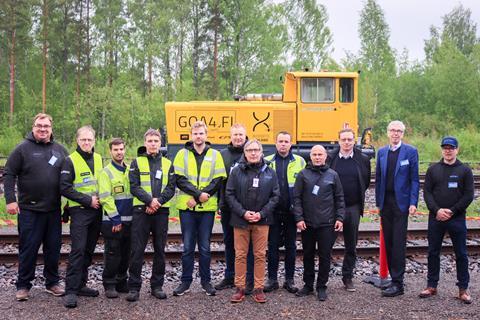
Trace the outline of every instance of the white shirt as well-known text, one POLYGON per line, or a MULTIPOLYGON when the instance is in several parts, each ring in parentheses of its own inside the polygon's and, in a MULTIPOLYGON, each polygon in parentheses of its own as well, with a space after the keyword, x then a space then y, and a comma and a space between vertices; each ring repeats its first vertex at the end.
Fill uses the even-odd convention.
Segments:
POLYGON ((353 152, 354 154, 353 149, 349 154, 345 155, 340 152, 342 151, 339 151, 339 158, 341 158, 342 160, 342 158, 346 159, 353 158, 353 152))
POLYGON ((396 145, 390 145, 389 150, 393 152, 394 152, 401 147, 402 143, 402 141, 401 141, 396 145))

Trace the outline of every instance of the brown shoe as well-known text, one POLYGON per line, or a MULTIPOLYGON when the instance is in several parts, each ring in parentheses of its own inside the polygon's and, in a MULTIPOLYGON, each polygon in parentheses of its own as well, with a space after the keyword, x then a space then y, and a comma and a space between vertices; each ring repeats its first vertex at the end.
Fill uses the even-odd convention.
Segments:
POLYGON ((24 301, 28 300, 29 296, 29 290, 27 289, 18 289, 16 293, 16 300, 19 301, 24 301))
POLYGON ((254 291, 252 295, 253 299, 258 303, 265 303, 266 301, 266 296, 263 290, 264 289, 260 289, 256 288, 258 289, 254 289, 254 291))
POLYGON ((459 294, 458 299, 460 299, 463 303, 467 304, 471 304, 472 303, 472 299, 470 295, 467 290, 468 289, 459 289, 459 294))
POLYGON ((53 296, 60 297, 64 295, 65 294, 65 290, 59 285, 57 284, 45 289, 46 292, 52 294, 53 296))
POLYGON ((233 303, 238 303, 244 301, 245 297, 245 290, 241 288, 236 288, 236 291, 232 296, 230 300, 233 303))
POLYGON ((433 296, 437 294, 437 289, 432 287, 428 287, 422 291, 421 292, 419 295, 420 298, 428 298, 433 296))

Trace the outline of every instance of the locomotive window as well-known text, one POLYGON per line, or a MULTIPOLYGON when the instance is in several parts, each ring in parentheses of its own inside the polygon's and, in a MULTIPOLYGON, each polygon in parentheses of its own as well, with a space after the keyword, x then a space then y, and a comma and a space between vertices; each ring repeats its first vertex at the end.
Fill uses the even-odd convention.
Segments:
POLYGON ((353 102, 354 96, 354 83, 353 79, 349 78, 344 78, 340 79, 340 102, 345 103, 349 103, 353 102))
POLYGON ((303 102, 329 103, 334 102, 335 92, 334 90, 335 86, 335 82, 333 78, 303 78, 301 84, 301 94, 303 102))

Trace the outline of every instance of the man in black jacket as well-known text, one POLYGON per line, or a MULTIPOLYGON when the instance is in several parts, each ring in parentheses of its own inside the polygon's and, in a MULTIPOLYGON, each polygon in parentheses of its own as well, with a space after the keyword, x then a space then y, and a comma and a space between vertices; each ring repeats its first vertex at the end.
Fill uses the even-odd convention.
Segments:
POLYGON ((352 279, 356 261, 356 247, 357 243, 360 218, 363 214, 364 207, 365 193, 369 186, 371 175, 371 167, 369 158, 358 150, 354 150, 355 140, 354 130, 347 128, 339 131, 339 144, 340 148, 329 155, 327 161, 332 169, 338 173, 344 193, 345 205, 345 216, 343 222, 343 232, 345 251, 342 269, 342 280, 347 291, 354 292, 355 290, 352 279))
POLYGON ((243 301, 245 297, 245 287, 246 263, 250 242, 253 241, 254 267, 254 286, 253 299, 259 303, 267 302, 263 291, 265 272, 266 253, 269 225, 273 223, 273 212, 278 202, 280 193, 277 178, 275 171, 266 164, 262 157, 263 153, 262 144, 256 139, 247 142, 244 147, 244 156, 238 166, 233 169, 228 180, 226 190, 226 198, 232 212, 230 224, 234 227, 235 261, 235 285, 237 289, 230 301, 235 303, 243 301))
MULTIPOLYGON (((235 267, 234 230, 230 223, 231 211, 225 198, 225 192, 227 180, 223 180, 222 185, 219 191, 219 209, 221 216, 221 222, 222 226, 225 255, 225 262, 226 266, 224 279, 215 286, 216 291, 234 287, 235 267)), ((226 148, 220 151, 223 159, 228 180, 231 171, 237 166, 239 161, 243 154, 243 147, 247 140, 246 129, 244 125, 236 123, 230 129, 230 137, 231 141, 226 148)), ((247 261, 247 277, 246 294, 250 294, 253 290, 253 251, 249 250, 247 261)))
POLYGON ((152 271, 150 280, 151 294, 158 299, 166 299, 167 297, 163 290, 165 270, 165 248, 167 237, 170 200, 175 194, 175 177, 173 167, 170 160, 164 158, 160 152, 161 140, 160 131, 153 129, 148 129, 144 135, 144 146, 138 149, 138 157, 132 162, 129 173, 130 189, 134 198, 133 205, 132 234, 132 249, 128 283, 129 293, 125 300, 132 302, 138 300, 142 281, 141 274, 144 258, 144 252, 151 232, 153 237, 154 255, 152 271))
POLYGON ((313 285, 315 278, 314 262, 316 245, 318 245, 319 267, 316 287, 318 300, 325 301, 327 297, 326 291, 330 268, 331 253, 335 238, 335 232, 342 231, 345 208, 342 186, 337 173, 326 165, 327 152, 323 146, 315 145, 311 150, 310 156, 311 162, 298 174, 294 188, 294 213, 297 226, 302 232, 302 244, 304 252, 304 287, 295 294, 300 297, 307 296, 313 292, 313 285))
POLYGON ((35 277, 36 260, 40 245, 43 244, 44 259, 45 263, 44 271, 46 291, 56 296, 64 295, 64 289, 59 286, 58 263, 60 255, 61 239, 61 202, 59 189, 60 171, 65 158, 68 154, 65 148, 53 140, 52 129, 52 119, 50 115, 41 113, 36 115, 33 121, 32 131, 11 153, 6 163, 4 176, 5 195, 8 214, 18 214, 19 252, 19 257, 16 300, 21 301, 28 299, 32 281, 35 277), (18 186, 18 201, 15 192, 15 182, 18 186))
POLYGON ((77 304, 77 295, 91 297, 95 297, 99 294, 98 290, 87 287, 88 273, 88 268, 91 264, 95 248, 101 228, 102 218, 102 213, 98 195, 98 189, 97 178, 103 168, 102 157, 94 152, 95 138, 95 130, 89 124, 78 129, 76 134, 77 148, 65 161, 62 167, 60 179, 60 193, 67 198, 71 218, 70 225, 71 247, 66 277, 66 294, 63 305, 68 308, 75 308, 77 304))
POLYGON ((466 244, 467 229, 465 216, 467 208, 473 200, 474 192, 473 174, 470 168, 457 159, 458 150, 458 142, 455 137, 447 136, 442 139, 442 160, 428 168, 425 179, 424 190, 424 196, 429 212, 428 241, 429 242, 427 288, 420 293, 420 298, 426 298, 437 294, 437 285, 439 280, 440 266, 440 253, 445 232, 448 232, 453 244, 456 258, 457 276, 457 285, 459 289, 458 298, 463 302, 469 304, 473 301, 467 290, 469 282, 468 259, 466 244))

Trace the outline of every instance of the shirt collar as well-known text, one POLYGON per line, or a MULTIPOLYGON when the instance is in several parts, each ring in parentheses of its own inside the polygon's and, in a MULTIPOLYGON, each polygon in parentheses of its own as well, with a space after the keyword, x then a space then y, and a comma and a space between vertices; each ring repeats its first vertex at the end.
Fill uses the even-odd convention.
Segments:
POLYGON ((389 148, 390 151, 394 152, 400 148, 402 144, 402 141, 401 141, 396 145, 390 145, 389 148))
POLYGON ((339 150, 339 158, 340 158, 343 159, 341 158, 346 159, 353 158, 354 151, 353 150, 347 155, 343 155, 339 150))

